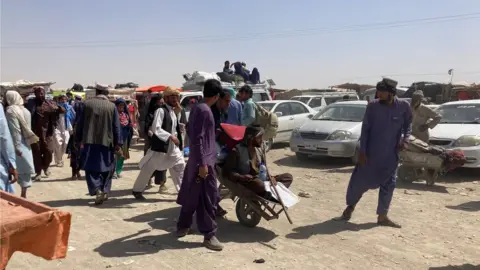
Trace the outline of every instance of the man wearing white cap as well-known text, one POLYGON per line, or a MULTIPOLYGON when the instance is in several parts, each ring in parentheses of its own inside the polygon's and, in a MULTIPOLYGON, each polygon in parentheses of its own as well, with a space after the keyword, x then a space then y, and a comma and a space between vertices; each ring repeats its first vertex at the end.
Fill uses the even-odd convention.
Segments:
POLYGON ((162 171, 168 169, 174 183, 175 188, 179 191, 184 172, 185 164, 183 153, 182 133, 184 128, 179 122, 181 109, 179 101, 180 93, 176 88, 167 87, 163 92, 165 104, 155 111, 154 119, 148 135, 151 139, 151 146, 147 153, 142 159, 139 164, 141 170, 135 182, 132 193, 135 198, 141 200, 146 199, 142 194, 148 183, 152 175, 156 171, 162 171))

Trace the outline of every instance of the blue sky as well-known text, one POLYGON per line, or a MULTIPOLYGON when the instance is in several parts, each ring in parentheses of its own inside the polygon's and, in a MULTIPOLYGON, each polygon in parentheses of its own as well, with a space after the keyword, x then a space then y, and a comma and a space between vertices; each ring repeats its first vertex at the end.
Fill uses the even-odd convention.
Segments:
POLYGON ((57 81, 56 87, 70 87, 75 81, 87 85, 95 82, 111 84, 133 81, 141 85, 166 84, 181 86, 183 74, 198 70, 215 72, 220 71, 225 60, 244 60, 250 68, 257 67, 262 77, 272 78, 280 88, 322 87, 345 82, 374 83, 383 75, 391 75, 405 85, 417 80, 448 81, 447 70, 455 68, 454 81, 480 81, 480 19, 463 20, 378 29, 344 31, 347 27, 480 12, 480 0, 408 0, 400 1, 386 0, 340 1, 312 0, 245 0, 241 1, 197 0, 130 0, 1 0, 1 81, 14 81, 19 79, 57 81), (139 45, 132 46, 132 41, 154 44, 153 46, 139 45), (210 43, 200 37, 219 37, 210 43), (274 33, 258 39, 258 33, 274 33), (298 34, 306 29, 314 29, 303 35, 298 34), (32 43, 27 47, 17 47, 26 43, 32 43), (291 30, 294 34, 284 34, 291 30), (93 46, 100 43, 104 46, 93 46))

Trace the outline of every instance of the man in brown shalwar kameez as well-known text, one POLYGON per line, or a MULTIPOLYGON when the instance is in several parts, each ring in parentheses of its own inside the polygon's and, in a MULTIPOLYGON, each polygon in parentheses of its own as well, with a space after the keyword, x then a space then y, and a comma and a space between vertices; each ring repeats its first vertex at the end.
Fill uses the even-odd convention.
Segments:
POLYGON ((39 138, 39 142, 32 145, 32 151, 34 162, 36 176, 34 178, 35 181, 41 181, 41 172, 44 171, 46 177, 50 176, 49 166, 52 161, 53 153, 53 133, 60 113, 64 113, 65 112, 64 108, 60 107, 55 103, 45 99, 45 92, 44 88, 40 86, 34 87, 35 98, 28 103, 27 106, 32 115, 32 130, 39 138))

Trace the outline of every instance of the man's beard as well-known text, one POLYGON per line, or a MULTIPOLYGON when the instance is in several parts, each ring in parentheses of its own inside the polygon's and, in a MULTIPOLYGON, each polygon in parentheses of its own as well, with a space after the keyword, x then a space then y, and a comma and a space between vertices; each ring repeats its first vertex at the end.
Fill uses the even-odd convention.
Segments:
POLYGON ((380 104, 384 105, 388 104, 389 100, 384 100, 380 99, 379 102, 380 104))
POLYGON ((393 95, 389 95, 387 99, 384 100, 380 99, 379 98, 379 103, 384 105, 388 105, 393 99, 393 95))

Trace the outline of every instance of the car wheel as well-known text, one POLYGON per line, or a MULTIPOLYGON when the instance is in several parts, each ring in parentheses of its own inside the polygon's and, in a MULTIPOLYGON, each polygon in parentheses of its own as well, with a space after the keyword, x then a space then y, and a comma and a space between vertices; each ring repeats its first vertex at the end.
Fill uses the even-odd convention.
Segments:
POLYGON ((309 155, 308 154, 296 152, 297 153, 295 153, 298 160, 303 161, 307 160, 309 157, 309 155))
POLYGON ((273 145, 273 139, 270 139, 265 141, 265 146, 266 152, 270 151, 273 145))
POLYGON ((357 148, 356 146, 355 151, 353 157, 351 159, 353 164, 356 165, 359 163, 360 148, 359 148, 357 144, 357 148))

